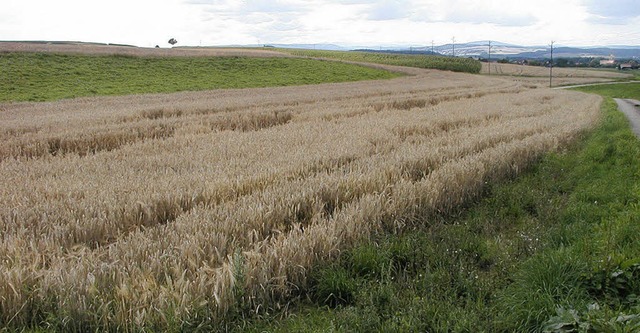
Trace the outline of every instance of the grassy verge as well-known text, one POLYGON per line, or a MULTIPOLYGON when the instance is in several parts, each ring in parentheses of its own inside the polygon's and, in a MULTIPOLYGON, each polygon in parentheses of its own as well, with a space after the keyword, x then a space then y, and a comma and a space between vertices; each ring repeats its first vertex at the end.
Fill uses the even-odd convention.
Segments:
POLYGON ((640 80, 640 69, 635 69, 637 70, 632 70, 631 73, 633 76, 634 77, 630 80, 640 80))
POLYGON ((622 84, 600 85, 583 87, 578 90, 590 93, 594 93, 599 94, 603 96, 614 98, 623 98, 640 99, 640 83, 630 83, 626 84, 622 84))
POLYGON ((297 56, 335 59, 347 61, 376 63, 381 64, 421 68, 446 70, 456 72, 479 73, 482 66, 480 62, 469 58, 456 58, 440 56, 413 55, 405 54, 395 54, 368 52, 350 51, 346 52, 342 51, 309 50, 291 49, 281 49, 281 51, 297 56))
POLYGON ((181 91, 192 91, 225 88, 240 88, 296 85, 393 78, 399 74, 371 68, 342 63, 307 59, 279 58, 219 57, 195 57, 191 58, 175 57, 158 58, 146 57, 70 55, 27 53, 6 53, 0 55, 0 101, 44 101, 86 96, 105 95, 118 95, 148 93, 165 93, 181 91))
POLYGON ((232 326, 238 331, 263 332, 370 332, 374 331, 413 332, 573 332, 634 332, 640 329, 640 261, 640 210, 640 143, 631 132, 625 117, 617 111, 612 99, 607 99, 603 106, 602 124, 582 141, 564 152, 549 155, 518 178, 502 184, 488 185, 486 196, 480 202, 455 214, 427 221, 423 228, 396 235, 382 235, 345 253, 335 262, 312 272, 312 284, 286 317, 266 317, 258 320, 238 321, 232 326))

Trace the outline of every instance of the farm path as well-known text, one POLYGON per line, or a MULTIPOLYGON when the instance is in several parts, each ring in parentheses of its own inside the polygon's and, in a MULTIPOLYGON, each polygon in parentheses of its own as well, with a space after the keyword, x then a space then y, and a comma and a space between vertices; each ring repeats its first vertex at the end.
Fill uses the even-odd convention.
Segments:
POLYGON ((616 99, 615 100, 618 105, 619 110, 623 112, 627 117, 630 121, 633 132, 640 138, 640 101, 631 99, 616 99))
POLYGON ((570 85, 555 87, 551 88, 554 89, 568 89, 584 87, 602 85, 624 84, 640 83, 640 81, 628 81, 624 82, 615 81, 611 82, 606 82, 590 83, 586 84, 570 85))

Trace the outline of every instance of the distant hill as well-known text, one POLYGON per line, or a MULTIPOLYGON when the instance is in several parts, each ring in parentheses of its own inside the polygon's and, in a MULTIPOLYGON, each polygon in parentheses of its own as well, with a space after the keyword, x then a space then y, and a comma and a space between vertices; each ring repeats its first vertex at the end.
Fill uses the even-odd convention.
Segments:
MULTIPOLYGON (((635 58, 640 59, 640 46, 583 47, 554 46, 554 57, 565 57, 569 58, 580 57, 609 57, 611 54, 617 58, 635 58)), ((345 46, 334 44, 268 44, 273 47, 330 50, 344 51, 353 50, 404 53, 417 53, 430 54, 432 50, 431 45, 425 46, 345 46)), ((530 59, 549 58, 549 46, 524 46, 492 41, 491 44, 491 57, 496 59, 501 58, 515 58, 530 59)), ((488 58, 489 41, 477 41, 467 43, 438 45, 433 47, 434 53, 444 55, 451 55, 455 47, 455 56, 468 57, 477 57, 488 58)))
MULTIPOLYGON (((640 48, 611 48, 607 47, 587 48, 557 47, 559 48, 554 48, 554 57, 608 57, 612 55, 617 58, 640 58, 640 48)), ((518 57, 525 58, 544 58, 549 57, 549 49, 543 51, 529 52, 524 52, 517 55, 518 57)))
MULTIPOLYGON (((612 55, 617 58, 636 58, 640 59, 640 46, 587 47, 578 47, 554 46, 554 57, 608 57, 612 55)), ((524 46, 491 41, 491 58, 522 58, 524 59, 549 58, 549 46, 524 46)), ((444 55, 452 55, 455 49, 455 56, 474 57, 480 57, 487 58, 489 49, 489 41, 477 41, 468 43, 439 45, 433 47, 434 52, 444 55)), ((405 47, 396 49, 395 51, 402 51, 431 53, 431 46, 405 47)))

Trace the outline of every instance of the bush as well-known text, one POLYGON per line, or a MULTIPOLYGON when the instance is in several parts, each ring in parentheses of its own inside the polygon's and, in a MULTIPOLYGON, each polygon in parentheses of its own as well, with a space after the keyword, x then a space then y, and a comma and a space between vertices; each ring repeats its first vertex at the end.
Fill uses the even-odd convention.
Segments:
POLYGON ((320 270, 312 276, 313 285, 312 292, 312 297, 315 302, 333 307, 350 304, 354 302, 356 293, 356 283, 350 276, 348 271, 341 267, 336 267, 330 266, 320 270))

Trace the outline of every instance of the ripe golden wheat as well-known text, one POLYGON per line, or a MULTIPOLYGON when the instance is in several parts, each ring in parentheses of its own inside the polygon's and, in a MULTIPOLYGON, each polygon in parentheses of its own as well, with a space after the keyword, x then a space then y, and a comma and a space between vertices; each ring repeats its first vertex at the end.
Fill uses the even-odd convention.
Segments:
POLYGON ((382 230, 392 231, 430 222, 434 214, 451 210, 478 195, 486 183, 513 176, 545 153, 562 147, 598 121, 599 97, 573 92, 529 89, 510 79, 413 70, 413 75, 393 80, 297 87, 79 99, 47 103, 2 104, 0 114, 0 296, 0 325, 9 326, 36 324, 52 314, 73 329, 96 327, 117 329, 166 328, 181 322, 220 321, 231 311, 251 309, 258 312, 284 305, 293 293, 307 285, 308 272, 317 264, 335 257, 340 252, 382 230))
MULTIPOLYGON (((495 63, 483 63, 482 71, 481 72, 486 74, 489 73, 500 75, 506 75, 532 77, 549 77, 549 68, 542 66, 534 66, 511 64, 495 63)), ((607 70, 602 70, 586 68, 564 67, 553 67, 553 75, 555 79, 568 78, 609 79, 618 79, 629 78, 633 75, 626 73, 607 70)))

